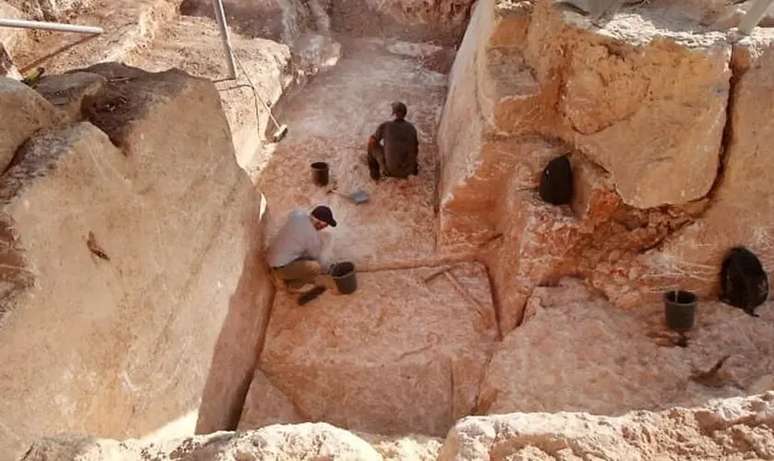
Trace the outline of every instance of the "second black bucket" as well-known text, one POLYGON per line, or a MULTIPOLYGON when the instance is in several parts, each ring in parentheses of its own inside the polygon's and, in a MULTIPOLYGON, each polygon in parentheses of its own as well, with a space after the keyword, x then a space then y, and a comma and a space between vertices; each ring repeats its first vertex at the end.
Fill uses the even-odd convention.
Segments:
POLYGON ((343 294, 350 294, 357 290, 357 283, 354 263, 348 262, 343 262, 334 265, 331 271, 331 275, 336 285, 339 292, 343 294))
POLYGON ((674 290, 664 293, 665 311, 666 323, 669 328, 678 332, 684 332, 690 330, 694 325, 697 300, 696 295, 690 292, 674 290))
POLYGON ((327 163, 323 162, 316 162, 311 164, 313 182, 318 186, 324 186, 328 185, 329 181, 329 167, 327 163))

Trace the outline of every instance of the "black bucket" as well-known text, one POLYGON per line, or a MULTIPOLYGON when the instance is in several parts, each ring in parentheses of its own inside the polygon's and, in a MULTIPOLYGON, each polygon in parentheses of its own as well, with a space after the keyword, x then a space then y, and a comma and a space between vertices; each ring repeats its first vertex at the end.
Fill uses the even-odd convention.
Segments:
POLYGON ((694 324, 697 301, 696 295, 690 292, 673 290, 665 293, 664 298, 666 323, 669 328, 678 332, 684 332, 690 330, 694 324))
POLYGON ((329 181, 329 167, 327 163, 323 162, 316 162, 311 164, 312 174, 312 179, 314 183, 318 186, 324 186, 328 185, 329 181))
POLYGON ((331 275, 336 285, 339 292, 343 294, 350 294, 357 290, 357 283, 354 263, 343 262, 334 265, 331 271, 331 275))

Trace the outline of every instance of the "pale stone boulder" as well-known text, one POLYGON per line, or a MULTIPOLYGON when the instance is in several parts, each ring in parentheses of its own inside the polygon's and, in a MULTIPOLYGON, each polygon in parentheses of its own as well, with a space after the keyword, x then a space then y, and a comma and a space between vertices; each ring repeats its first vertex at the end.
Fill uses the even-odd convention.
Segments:
POLYGON ((641 411, 629 413, 619 417, 596 416, 585 413, 533 414, 516 413, 498 416, 465 418, 451 430, 440 453, 439 461, 456 461, 486 459, 511 460, 599 459, 603 460, 692 459, 769 459, 774 457, 774 435, 771 428, 774 423, 774 392, 756 396, 715 401, 696 408, 677 408, 658 413, 641 411))
MULTIPOLYGON (((235 161, 230 132, 215 88, 210 81, 193 78, 179 71, 151 74, 117 65, 105 64, 89 70, 114 81, 84 104, 89 120, 43 131, 33 136, 19 153, 18 161, 0 178, 0 259, 2 263, 0 342, 0 409, 3 425, 0 434, 0 459, 18 459, 32 439, 57 432, 80 432, 102 437, 143 436, 186 414, 196 412, 205 393, 217 402, 206 409, 211 418, 236 426, 242 398, 237 383, 251 379, 272 289, 261 260, 260 197, 235 161), (211 367, 221 374, 207 393, 205 387, 211 367)), ((33 91, 31 98, 43 99, 33 91)))
POLYGON ((145 461, 151 459, 155 461, 194 460, 230 460, 291 461, 303 459, 333 459, 345 461, 382 461, 382 456, 364 440, 351 433, 324 423, 289 426, 272 426, 256 431, 240 433, 223 432, 183 439, 147 443, 131 440, 123 442, 74 437, 50 438, 36 442, 21 461, 145 461))
MULTIPOLYGON (((277 293, 267 334, 267 341, 260 359, 260 386, 256 381, 246 402, 259 407, 244 409, 245 419, 260 413, 262 405, 280 416, 295 413, 306 421, 324 420, 352 430, 386 434, 413 432, 434 435, 443 435, 456 419, 473 411, 484 366, 498 332, 486 274, 482 265, 466 263, 451 267, 452 278, 469 294, 460 293, 446 275, 438 274, 426 282, 439 268, 358 273, 358 291, 347 296, 328 293, 304 307, 296 306, 296 300, 284 293, 277 293), (285 401, 285 411, 276 413, 276 401, 285 401), (276 398, 278 390, 287 398, 276 398)), ((240 429, 249 429, 249 425, 241 424, 240 429)), ((262 418, 259 424, 271 423, 262 418)))
POLYGON ((382 456, 385 461, 402 461, 406 460, 419 461, 435 461, 443 443, 443 439, 413 434, 412 435, 386 436, 359 433, 356 434, 371 444, 382 456))
POLYGON ((49 127, 58 122, 60 116, 53 106, 28 86, 16 80, 9 78, 0 77, 0 111, 3 115, 3 121, 0 125, 0 172, 4 171, 11 162, 17 150, 32 134, 41 129, 49 127))

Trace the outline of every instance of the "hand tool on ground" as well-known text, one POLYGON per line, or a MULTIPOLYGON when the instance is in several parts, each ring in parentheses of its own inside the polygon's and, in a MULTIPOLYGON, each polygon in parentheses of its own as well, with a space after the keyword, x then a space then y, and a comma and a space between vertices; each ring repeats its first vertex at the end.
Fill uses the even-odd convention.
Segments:
POLYGON ((349 194, 339 193, 334 187, 330 189, 329 188, 328 193, 332 193, 348 199, 357 205, 359 205, 368 202, 370 198, 368 193, 361 189, 359 189, 349 194))

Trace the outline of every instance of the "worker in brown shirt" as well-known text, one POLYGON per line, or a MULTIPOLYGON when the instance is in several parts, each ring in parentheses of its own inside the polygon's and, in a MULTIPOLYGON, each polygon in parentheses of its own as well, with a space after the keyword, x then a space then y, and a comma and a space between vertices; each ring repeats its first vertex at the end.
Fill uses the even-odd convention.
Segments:
POLYGON ((381 175, 401 178, 405 178, 412 174, 418 175, 417 155, 418 151, 418 141, 417 132, 414 126, 405 120, 407 109, 404 103, 398 102, 392 104, 392 113, 396 119, 381 124, 373 135, 369 137, 368 148, 368 161, 371 178, 377 181, 381 175))

